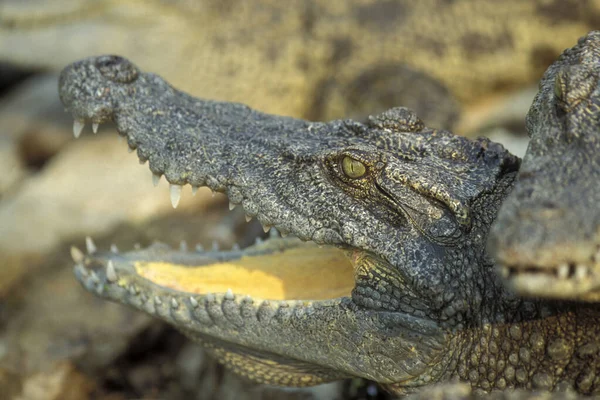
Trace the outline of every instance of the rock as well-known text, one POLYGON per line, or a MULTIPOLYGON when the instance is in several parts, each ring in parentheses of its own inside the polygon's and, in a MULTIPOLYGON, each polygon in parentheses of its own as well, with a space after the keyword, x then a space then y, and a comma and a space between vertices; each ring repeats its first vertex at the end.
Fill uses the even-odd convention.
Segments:
MULTIPOLYGON (((41 172, 22 183, 18 191, 0 202, 0 252, 5 258, 4 268, 0 269, 0 294, 20 276, 26 267, 31 268, 43 260, 45 254, 67 239, 81 239, 87 236, 97 236, 108 232, 120 223, 142 221, 150 216, 158 216, 173 212, 169 197, 168 185, 163 179, 158 188, 153 187, 150 171, 147 166, 139 166, 134 154, 128 154, 124 143, 120 143, 117 135, 102 134, 95 137, 90 135, 75 141, 53 158, 41 172)), ((192 199, 189 186, 184 188, 178 212, 193 209, 200 211, 215 201, 207 189, 199 191, 196 198, 192 199)))
POLYGON ((14 400, 84 400, 89 399, 94 387, 93 383, 86 377, 80 373, 69 362, 64 362, 50 370, 34 374, 26 379, 23 384, 23 389, 21 394, 14 397, 14 400))

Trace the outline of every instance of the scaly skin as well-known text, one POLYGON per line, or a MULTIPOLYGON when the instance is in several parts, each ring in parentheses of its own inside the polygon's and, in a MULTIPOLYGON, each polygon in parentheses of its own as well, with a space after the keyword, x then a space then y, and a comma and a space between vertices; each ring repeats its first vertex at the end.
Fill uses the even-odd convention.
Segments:
POLYGON ((510 286, 523 295, 591 301, 600 301, 600 67, 600 32, 591 32, 574 47, 566 51, 546 72, 540 84, 540 90, 527 116, 527 125, 531 140, 513 192, 504 202, 493 230, 491 244, 510 286))
POLYGON ((86 120, 101 124, 111 119, 156 176, 164 175, 172 186, 172 199, 176 204, 181 185, 206 186, 226 193, 233 205, 241 204, 248 215, 310 243, 301 244, 297 239, 279 239, 266 246, 272 250, 250 248, 244 253, 206 254, 175 251, 160 246, 129 254, 95 253, 85 256, 74 250, 77 276, 85 287, 101 296, 134 307, 173 324, 195 340, 211 348, 216 357, 241 374, 263 383, 286 385, 310 385, 354 375, 375 380, 397 394, 403 394, 430 383, 458 379, 483 392, 505 388, 550 389, 572 387, 582 393, 599 392, 600 309, 592 305, 524 301, 505 289, 495 275, 495 267, 485 250, 488 232, 503 198, 509 193, 520 162, 500 146, 485 139, 471 140, 426 127, 409 109, 395 108, 361 123, 347 120, 317 123, 259 113, 243 105, 197 99, 173 89, 160 76, 144 73, 122 57, 106 56, 80 61, 64 69, 59 82, 61 99, 79 123, 86 120), (341 284, 343 294, 319 293, 329 281, 341 284), (266 290, 275 275, 282 286, 283 295, 266 290), (264 274, 257 283, 239 288, 257 274, 264 274), (219 270, 219 283, 207 281, 219 270), (334 277, 321 277, 335 267, 334 277), (336 257, 340 248, 348 257, 336 257), (285 277, 286 271, 296 271, 296 275, 285 277), (302 255, 300 267, 292 265, 302 255), (268 246, 289 248, 283 252, 268 246), (350 288, 342 284, 350 277, 350 288))
POLYGON ((345 117, 359 118, 399 105, 410 107, 430 126, 449 128, 459 112, 456 98, 464 105, 479 104, 492 93, 515 89, 537 81, 546 67, 578 37, 597 27, 600 20, 600 2, 596 0, 461 0, 457 1, 435 0, 298 0, 291 3, 277 0, 244 1, 176 0, 74 0, 68 1, 28 0, 4 0, 0 5, 0 59, 33 66, 58 69, 70 62, 94 54, 121 54, 155 72, 194 95, 221 100, 243 102, 261 111, 316 120, 327 120, 345 117))

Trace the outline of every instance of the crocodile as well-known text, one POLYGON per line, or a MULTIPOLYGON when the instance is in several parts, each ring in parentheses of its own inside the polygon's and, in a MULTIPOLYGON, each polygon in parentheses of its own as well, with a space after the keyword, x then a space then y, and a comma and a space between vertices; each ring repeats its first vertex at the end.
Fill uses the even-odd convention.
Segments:
POLYGON ((580 40, 576 46, 564 52, 560 59, 547 70, 540 84, 540 89, 527 116, 527 126, 531 140, 513 191, 504 202, 492 231, 490 244, 507 283, 521 295, 600 302, 600 56, 600 32, 593 32, 580 40))
POLYGON ((505 197, 511 192, 521 161, 498 144, 484 138, 470 139, 427 126, 412 110, 399 106, 360 122, 349 120, 314 122, 262 113, 242 104, 199 99, 178 91, 159 76, 142 71, 125 58, 101 55, 73 63, 62 71, 59 82, 60 98, 75 119, 74 133, 77 137, 89 120, 95 132, 101 124, 112 120, 143 163, 147 161, 155 182, 164 176, 170 184, 172 205, 177 206, 183 185, 202 186, 227 194, 231 208, 241 205, 248 218, 257 218, 267 230, 276 228, 282 236, 243 250, 213 252, 175 250, 163 245, 125 253, 98 250, 90 239, 85 253, 73 248, 76 276, 86 289, 104 298, 126 304, 168 322, 210 350, 223 363, 240 374, 261 383, 302 387, 353 376, 372 379, 399 396, 436 382, 463 381, 479 393, 508 389, 562 390, 569 387, 583 394, 599 393, 600 309, 594 304, 524 299, 505 287, 486 248, 489 230, 505 197))
MULTIPOLYGON (((492 93, 511 91, 537 81, 547 66, 578 37, 597 27, 600 20, 600 1, 596 0, 471 0, 382 0, 299 0, 291 4, 275 0, 246 1, 172 0, 71 0, 67 2, 4 0, 0 5, 0 59, 37 68, 62 68, 65 64, 92 54, 121 54, 161 75, 178 87, 184 87, 193 95, 222 100, 243 102, 256 109, 270 113, 323 121, 345 117, 361 118, 400 104, 414 109, 429 126, 450 128, 459 114, 460 104, 466 107, 485 104, 492 93)), ((469 118, 466 114, 459 130, 468 134, 469 118)))

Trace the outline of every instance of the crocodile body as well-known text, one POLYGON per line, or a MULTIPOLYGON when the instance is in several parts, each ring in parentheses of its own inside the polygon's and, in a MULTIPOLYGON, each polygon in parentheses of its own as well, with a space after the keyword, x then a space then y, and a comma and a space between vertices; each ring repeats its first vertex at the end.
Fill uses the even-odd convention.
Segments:
POLYGON ((163 174, 171 185, 172 202, 177 203, 182 185, 203 186, 226 193, 233 207, 240 204, 248 216, 295 238, 277 239, 245 250, 220 253, 184 252, 161 246, 124 254, 98 252, 90 244, 87 256, 74 249, 77 277, 87 289, 103 297, 129 305, 171 323, 208 348, 226 365, 243 375, 263 383, 294 386, 311 385, 354 375, 375 380, 394 393, 404 394, 431 383, 459 379, 481 392, 514 388, 556 390, 569 387, 586 394, 599 392, 600 310, 596 305, 525 300, 504 288, 486 248, 488 233, 503 200, 512 189, 520 160, 487 139, 471 140, 428 127, 410 110, 397 107, 361 123, 349 120, 318 123, 261 113, 239 104, 201 100, 178 91, 156 75, 144 73, 123 57, 105 56, 76 62, 63 71, 59 84, 61 99, 76 119, 75 132, 78 136, 85 120, 97 125, 112 119, 128 144, 159 179, 163 174))
POLYGON ((296 0, 291 4, 273 0, 224 2, 205 0, 148 1, 74 0, 67 2, 5 0, 0 6, 0 59, 40 67, 62 68, 65 64, 92 54, 121 54, 164 77, 178 87, 184 87, 193 95, 222 100, 243 102, 261 111, 315 120, 327 120, 351 116, 360 118, 400 104, 412 108, 431 126, 449 128, 458 114, 457 101, 466 105, 479 104, 493 92, 512 90, 537 81, 546 67, 579 36, 597 27, 600 20, 600 3, 596 0, 504 0, 416 1, 324 0, 296 0))
POLYGON ((505 201, 493 230, 492 243, 497 258, 510 285, 522 295, 593 301, 600 301, 600 62, 600 33, 592 32, 571 49, 567 50, 546 72, 540 84, 540 90, 527 116, 527 125, 531 140, 514 190, 505 201))

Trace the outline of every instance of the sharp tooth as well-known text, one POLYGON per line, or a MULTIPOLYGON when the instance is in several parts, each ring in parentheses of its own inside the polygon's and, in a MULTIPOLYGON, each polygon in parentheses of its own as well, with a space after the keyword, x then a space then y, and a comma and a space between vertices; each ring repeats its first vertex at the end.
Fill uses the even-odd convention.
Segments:
POLYGON ((215 300, 215 295, 211 293, 207 293, 205 296, 207 302, 214 302, 215 300))
POLYGON ((204 249, 202 245, 201 244, 197 244, 195 247, 196 252, 204 252, 204 249))
POLYGON ((559 264, 557 272, 559 279, 566 279, 568 276, 569 272, 569 268, 568 264, 559 264))
POLYGON ((90 274, 91 280, 95 283, 99 283, 100 281, 100 280, 98 276, 95 271, 92 270, 90 274))
POLYGON ((171 299, 170 303, 172 308, 177 309, 179 306, 179 304, 175 298, 171 298, 171 299))
POLYGON ((128 290, 131 295, 134 296, 138 294, 137 288, 136 288, 133 284, 129 286, 128 290))
POLYGON ((229 209, 230 211, 235 209, 236 205, 230 201, 229 204, 229 209))
POLYGON ((197 308, 199 305, 198 300, 197 302, 196 298, 191 296, 189 299, 190 303, 193 308, 197 308))
POLYGON ((270 226, 266 225, 262 225, 263 229, 264 232, 267 233, 268 233, 271 228, 270 226))
POLYGON ((115 282, 119 279, 118 278, 112 259, 107 262, 106 276, 108 281, 111 282, 115 282))
POLYGON ((180 200, 182 187, 178 185, 172 184, 170 186, 170 198, 173 208, 177 208, 178 205, 180 200))
POLYGON ((280 237, 279 236, 277 229, 273 228, 272 227, 269 231, 269 236, 271 239, 276 238, 280 237))
POLYGON ((86 249, 89 255, 90 254, 94 254, 97 250, 97 248, 91 237, 87 236, 85 240, 86 245, 86 249))
POLYGON ((128 153, 131 153, 135 150, 133 148, 129 147, 127 147, 128 153))
POLYGON ((159 296, 155 296, 154 298, 154 302, 156 305, 160 305, 162 304, 162 300, 159 296))
POLYGON ((215 191, 211 189, 211 196, 214 197, 215 197, 215 191))
POLYGON ((92 129, 94 134, 97 134, 99 125, 98 123, 92 123, 92 129))
POLYGON ((184 240, 183 239, 180 243, 180 251, 185 252, 189 251, 188 250, 187 242, 184 240))
POLYGON ((198 191, 199 187, 197 186, 192 186, 192 189, 191 190, 192 196, 195 196, 198 191))
POLYGON ((75 138, 77 138, 80 136, 83 129, 85 125, 84 121, 76 120, 74 122, 73 129, 73 133, 75 138))
POLYGON ((70 250, 70 253, 73 260, 76 264, 79 264, 84 260, 85 256, 83 252, 78 248, 74 246, 72 246, 70 250))
POLYGON ((228 300, 234 300, 234 296, 232 291, 231 288, 228 288, 227 292, 225 294, 224 298, 228 300))
POLYGON ((115 244, 111 244, 110 249, 111 252, 117 254, 119 253, 117 246, 115 244))
POLYGON ((284 231, 280 231, 280 234, 282 238, 286 238, 288 236, 289 232, 284 231))
POLYGON ((154 187, 157 187, 160 181, 161 177, 161 175, 152 173, 152 182, 154 187))
POLYGON ((575 275, 577 280, 582 279, 586 277, 587 273, 587 267, 584 265, 578 265, 576 266, 575 275))

